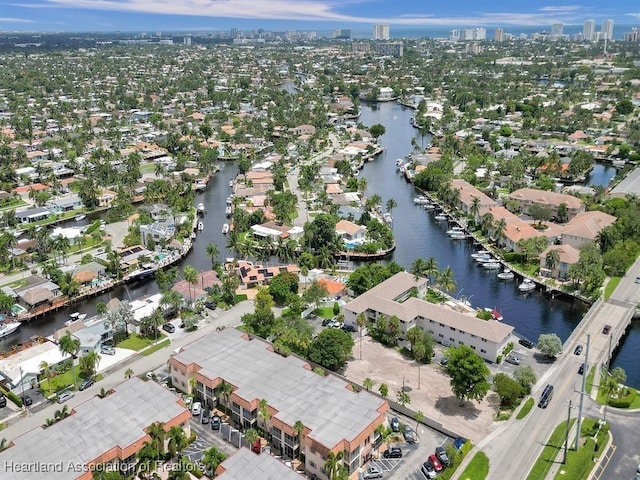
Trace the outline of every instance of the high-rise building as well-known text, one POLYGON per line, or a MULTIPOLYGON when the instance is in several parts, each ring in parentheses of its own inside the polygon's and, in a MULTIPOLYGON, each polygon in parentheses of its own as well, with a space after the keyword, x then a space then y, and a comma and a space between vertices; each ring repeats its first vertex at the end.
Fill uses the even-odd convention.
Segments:
POLYGON ((461 36, 460 30, 458 29, 454 29, 449 32, 449 41, 452 42, 456 42, 460 40, 461 36))
POLYGON ((373 32, 373 39, 376 40, 389 40, 390 36, 389 24, 376 24, 378 25, 374 25, 373 32))
POLYGON ((189 46, 192 44, 192 39, 191 35, 188 35, 184 37, 183 40, 184 45, 189 46))
POLYGON ((347 40, 351 39, 352 35, 352 33, 351 29, 339 29, 334 32, 334 38, 337 39, 343 39, 347 40))
POLYGON ((602 22, 602 29, 601 27, 602 34, 602 38, 608 40, 612 40, 613 38, 613 31, 614 21, 611 19, 607 19, 602 22))
POLYGON ((625 33, 624 36, 624 41, 627 42, 638 42, 640 38, 640 29, 637 27, 633 27, 631 31, 632 32, 625 33))
POLYGON ((551 26, 551 35, 554 36, 562 36, 563 34, 563 24, 561 23, 553 23, 551 26))
POLYGON ((592 41, 595 35, 595 22, 593 19, 589 19, 584 22, 583 29, 583 39, 587 41, 592 41))
POLYGON ((494 32, 494 41, 497 42, 503 42, 504 40, 504 29, 500 28, 496 28, 494 32))

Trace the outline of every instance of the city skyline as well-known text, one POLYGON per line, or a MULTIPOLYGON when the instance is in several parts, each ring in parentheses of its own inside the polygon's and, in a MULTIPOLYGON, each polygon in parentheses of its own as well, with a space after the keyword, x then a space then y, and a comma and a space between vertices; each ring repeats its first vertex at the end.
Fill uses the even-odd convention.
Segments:
POLYGON ((244 29, 261 28, 281 30, 298 29, 329 29, 338 27, 389 24, 391 28, 398 27, 461 27, 549 26, 554 23, 569 25, 582 25, 587 19, 594 19, 598 25, 607 19, 612 19, 615 25, 632 25, 640 23, 640 10, 636 0, 622 0, 604 7, 593 0, 587 0, 578 4, 564 5, 553 3, 533 7, 500 0, 481 7, 467 0, 447 5, 427 5, 417 0, 390 3, 377 0, 347 0, 339 3, 328 0, 280 0, 276 2, 261 0, 229 0, 224 3, 212 0, 195 0, 188 2, 141 0, 32 0, 22 3, 0 0, 3 12, 0 16, 0 31, 122 31, 161 30, 185 31, 190 30, 227 30, 234 27, 244 29))

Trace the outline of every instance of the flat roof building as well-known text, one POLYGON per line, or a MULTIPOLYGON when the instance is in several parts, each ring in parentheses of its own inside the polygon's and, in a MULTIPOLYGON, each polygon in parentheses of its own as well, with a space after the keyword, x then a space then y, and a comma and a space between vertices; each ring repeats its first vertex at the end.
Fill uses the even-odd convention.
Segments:
POLYGON ((301 480, 301 476, 282 462, 269 455, 259 455, 245 448, 243 448, 223 462, 216 471, 216 478, 223 480, 245 480, 254 478, 262 480, 301 480))
POLYGON ((389 404, 385 400, 367 391, 353 391, 351 384, 331 374, 323 376, 312 371, 312 367, 307 361, 292 355, 285 357, 275 353, 271 344, 235 329, 227 329, 205 336, 185 346, 170 358, 173 385, 191 394, 191 379, 195 379, 195 396, 208 407, 219 401, 231 411, 231 421, 235 427, 245 429, 259 427, 271 434, 272 449, 291 459, 296 458, 301 449, 304 453, 306 472, 322 479, 328 478, 322 469, 330 452, 344 452, 343 460, 351 476, 361 467, 381 444, 381 439, 375 428, 384 423, 389 404), (268 416, 259 413, 258 403, 263 399, 267 401, 268 416), (225 383, 233 387, 233 392, 225 396, 220 390, 225 383), (293 427, 300 421, 304 427, 300 435, 293 427))

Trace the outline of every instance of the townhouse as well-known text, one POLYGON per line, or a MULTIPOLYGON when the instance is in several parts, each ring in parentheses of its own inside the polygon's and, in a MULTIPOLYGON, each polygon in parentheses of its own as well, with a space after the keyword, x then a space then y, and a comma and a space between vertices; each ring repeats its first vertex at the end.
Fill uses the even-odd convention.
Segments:
POLYGON ((597 210, 580 213, 568 222, 562 229, 561 240, 563 244, 572 245, 575 249, 579 249, 583 246, 594 242, 601 230, 611 225, 616 221, 616 217, 597 210))
POLYGON ((437 305, 423 300, 427 287, 427 280, 423 278, 416 279, 411 273, 400 272, 343 306, 345 324, 356 326, 356 318, 363 313, 368 321, 375 322, 378 318, 396 316, 400 321, 403 337, 410 328, 418 327, 432 335, 435 341, 450 346, 468 345, 481 357, 490 362, 496 362, 506 346, 512 341, 513 327, 494 320, 482 320, 469 313, 463 313, 455 308, 454 304, 437 305))
POLYGON ((459 190, 460 194, 458 204, 456 207, 468 214, 475 214, 475 221, 478 222, 483 212, 496 206, 497 206, 497 202, 466 181, 461 179, 452 179, 451 184, 452 188, 459 190), (473 205, 477 205, 478 212, 473 211, 477 208, 473 205))
POLYGON ((551 209, 554 215, 557 215, 560 205, 565 204, 567 209, 567 215, 569 220, 576 216, 576 215, 585 211, 585 207, 582 200, 571 195, 528 188, 522 188, 511 193, 507 196, 510 200, 517 204, 519 209, 525 213, 529 213, 530 208, 534 205, 540 205, 551 209))
POLYGON ((355 478, 356 472, 375 453, 382 442, 376 428, 385 422, 385 415, 389 407, 387 401, 365 390, 353 391, 351 384, 331 374, 324 376, 314 373, 309 362, 292 355, 285 357, 274 352, 271 344, 235 329, 227 329, 205 336, 185 346, 170 358, 172 381, 174 386, 189 393, 194 393, 197 399, 209 406, 224 404, 231 413, 231 421, 238 428, 260 428, 271 435, 272 449, 291 460, 302 453, 306 473, 320 479, 328 479, 323 469, 330 451, 336 454, 343 452, 343 460, 351 478, 355 478), (227 384, 232 386, 231 393, 224 394, 222 386, 227 384), (268 405, 265 412, 258 404, 264 399, 268 405))

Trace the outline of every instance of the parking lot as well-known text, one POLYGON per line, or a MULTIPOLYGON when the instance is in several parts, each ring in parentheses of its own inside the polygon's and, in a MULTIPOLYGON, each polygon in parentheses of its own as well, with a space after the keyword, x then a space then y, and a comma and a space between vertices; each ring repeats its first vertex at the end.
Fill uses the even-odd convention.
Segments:
POLYGON ((191 460, 197 462, 201 460, 205 451, 213 446, 224 453, 228 456, 232 455, 238 450, 235 446, 228 442, 223 437, 222 430, 215 431, 210 428, 210 424, 202 424, 199 417, 192 419, 190 423, 192 431, 196 433, 197 439, 182 453, 191 460))

